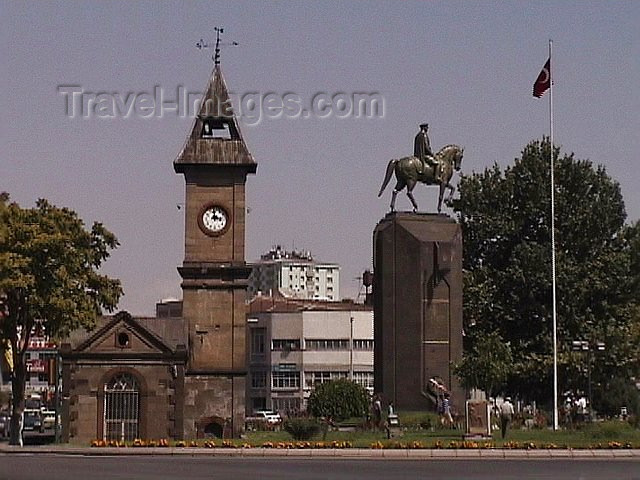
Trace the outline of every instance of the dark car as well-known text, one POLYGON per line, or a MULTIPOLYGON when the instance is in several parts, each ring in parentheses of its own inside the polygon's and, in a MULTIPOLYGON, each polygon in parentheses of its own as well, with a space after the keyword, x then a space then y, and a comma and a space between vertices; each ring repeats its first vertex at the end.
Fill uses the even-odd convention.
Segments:
POLYGON ((38 410, 25 410, 23 416, 23 432, 35 431, 36 432, 43 432, 43 424, 41 412, 38 410))
POLYGON ((8 437, 10 433, 10 426, 11 414, 6 411, 0 411, 0 438, 8 437))

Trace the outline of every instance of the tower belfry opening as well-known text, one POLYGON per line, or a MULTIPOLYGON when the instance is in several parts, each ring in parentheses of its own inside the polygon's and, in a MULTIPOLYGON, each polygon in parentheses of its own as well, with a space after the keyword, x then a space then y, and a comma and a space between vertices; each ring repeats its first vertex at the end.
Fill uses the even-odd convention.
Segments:
POLYGON ((224 118, 210 116, 201 118, 202 126, 203 124, 201 138, 205 139, 240 140, 238 131, 234 123, 224 118))

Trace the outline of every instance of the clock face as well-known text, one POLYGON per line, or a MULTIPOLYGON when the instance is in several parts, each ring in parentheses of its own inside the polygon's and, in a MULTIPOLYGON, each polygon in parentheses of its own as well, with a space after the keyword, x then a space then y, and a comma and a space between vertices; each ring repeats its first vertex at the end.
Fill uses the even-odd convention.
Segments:
POLYGON ((202 229, 208 234, 218 235, 223 233, 227 228, 229 224, 228 215, 225 209, 220 206, 214 205, 212 206, 206 207, 201 215, 200 222, 202 229))

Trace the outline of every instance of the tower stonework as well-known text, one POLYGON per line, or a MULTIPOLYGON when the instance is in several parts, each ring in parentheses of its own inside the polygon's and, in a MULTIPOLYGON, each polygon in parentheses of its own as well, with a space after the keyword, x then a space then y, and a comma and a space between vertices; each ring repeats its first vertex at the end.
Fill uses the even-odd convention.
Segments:
POLYGON ((462 413, 466 395, 452 372, 452 363, 458 362, 462 355, 462 236, 460 226, 446 215, 406 213, 389 213, 379 222, 374 231, 374 387, 386 400, 393 401, 398 409, 411 411, 435 408, 436 397, 430 386, 431 378, 442 382, 452 395, 452 404, 462 413))
POLYGON ((245 144, 232 110, 226 85, 219 65, 215 65, 198 113, 184 147, 174 162, 174 170, 185 177, 185 248, 183 265, 177 269, 182 277, 183 301, 183 316, 188 333, 188 361, 185 375, 184 398, 184 438, 200 438, 207 434, 238 434, 244 427, 246 377, 247 373, 245 333, 246 323, 246 293, 250 270, 245 261, 245 186, 247 175, 256 172, 257 166, 245 144))

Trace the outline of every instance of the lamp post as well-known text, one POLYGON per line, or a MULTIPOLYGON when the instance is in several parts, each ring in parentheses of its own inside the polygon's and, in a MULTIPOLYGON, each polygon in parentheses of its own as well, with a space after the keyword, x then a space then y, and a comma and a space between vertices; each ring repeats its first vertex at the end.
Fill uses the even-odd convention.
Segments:
POLYGON ((350 352, 349 375, 349 380, 353 381, 354 377, 353 364, 353 348, 354 350, 353 327, 354 317, 350 315, 350 340, 349 344, 350 352))
POLYGON ((591 343, 586 340, 574 340, 572 343, 572 351, 579 351, 587 354, 587 373, 588 391, 589 413, 589 421, 593 419, 592 415, 593 410, 592 403, 591 369, 592 351, 605 351, 605 346, 604 342, 597 341, 591 343))
POLYGON ((60 422, 61 411, 62 369, 62 358, 59 350, 57 350, 55 360, 55 422, 54 427, 55 443, 61 443, 62 437, 62 426, 60 422))

